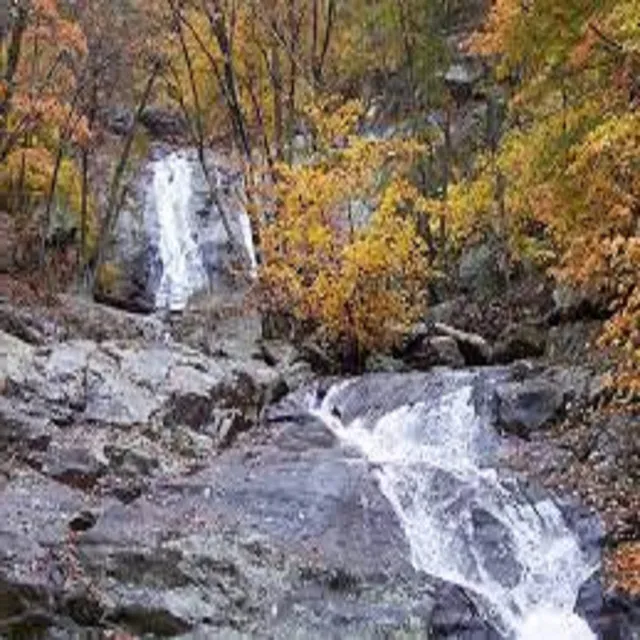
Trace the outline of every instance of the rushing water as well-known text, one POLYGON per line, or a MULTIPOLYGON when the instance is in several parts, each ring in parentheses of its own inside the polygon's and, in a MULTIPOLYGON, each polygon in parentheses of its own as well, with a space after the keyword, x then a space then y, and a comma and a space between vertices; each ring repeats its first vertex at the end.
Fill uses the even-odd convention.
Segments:
POLYGON ((160 308, 179 309, 184 307, 190 295, 206 287, 208 282, 207 275, 197 242, 193 235, 189 218, 189 209, 192 192, 192 167, 186 157, 176 154, 171 154, 165 158, 155 162, 152 186, 154 204, 157 215, 159 231, 159 252, 163 267, 162 278, 156 294, 156 306, 160 308))
POLYGON ((473 399, 473 376, 452 374, 443 394, 380 411, 367 411, 367 400, 363 404, 364 410, 350 420, 341 417, 346 395, 357 393, 358 380, 333 387, 314 411, 345 445, 355 446, 375 467, 381 489, 397 514, 411 547, 413 564, 416 569, 464 587, 476 597, 485 614, 505 638, 524 640, 587 640, 595 637, 584 620, 573 613, 579 588, 595 569, 583 555, 578 540, 568 528, 557 505, 549 497, 536 500, 526 497, 517 482, 502 480, 486 454, 488 444, 496 439, 489 421, 476 409, 473 399))
MULTIPOLYGON (((170 153, 151 164, 152 177, 148 202, 148 217, 152 220, 162 271, 160 283, 155 293, 156 307, 173 310, 182 310, 193 294, 219 285, 221 272, 226 268, 228 237, 219 212, 209 200, 203 173, 196 156, 192 151, 185 150, 170 153)), ((242 246, 251 261, 250 269, 255 271, 255 258, 249 218, 237 199, 228 195, 230 190, 228 185, 222 185, 220 173, 215 165, 209 168, 220 189, 219 200, 230 207, 225 212, 233 231, 236 243, 242 246)))

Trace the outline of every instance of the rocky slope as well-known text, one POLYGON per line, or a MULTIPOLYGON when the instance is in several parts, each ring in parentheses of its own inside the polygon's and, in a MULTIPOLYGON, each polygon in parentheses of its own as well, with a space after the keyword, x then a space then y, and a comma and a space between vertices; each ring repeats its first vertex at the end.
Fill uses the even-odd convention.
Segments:
MULTIPOLYGON (((261 343, 258 328, 250 317, 193 321, 183 320, 176 326, 68 299, 63 307, 49 317, 2 305, 0 343, 0 635, 11 637, 77 638, 90 631, 102 638, 125 632, 136 637, 234 638, 421 637, 476 639, 501 637, 480 615, 474 595, 414 570, 403 529, 362 456, 338 443, 332 433, 306 410, 304 384, 314 380, 310 369, 287 344, 261 343), (171 332, 189 344, 173 340, 171 332)), ((585 401, 598 391, 593 379, 581 369, 544 369, 520 365, 504 371, 507 378, 496 390, 496 418, 507 442, 531 452, 542 451, 539 435, 560 419, 572 402, 585 401)), ((637 610, 627 601, 603 593, 596 575, 584 588, 578 606, 604 638, 634 638, 638 628, 637 610)), ((597 554, 601 541, 595 521, 576 512, 573 524, 597 554)), ((395 384, 401 394, 415 387, 402 375, 395 384)), ((562 460, 562 451, 548 444, 546 460, 562 460)))

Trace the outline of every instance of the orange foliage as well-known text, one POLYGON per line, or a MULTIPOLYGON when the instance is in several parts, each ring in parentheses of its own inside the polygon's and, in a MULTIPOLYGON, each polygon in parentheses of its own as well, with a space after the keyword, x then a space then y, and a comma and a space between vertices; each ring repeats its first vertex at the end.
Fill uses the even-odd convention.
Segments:
POLYGON ((614 586, 623 591, 636 596, 640 595, 640 541, 621 544, 611 555, 608 562, 608 567, 610 578, 614 586))

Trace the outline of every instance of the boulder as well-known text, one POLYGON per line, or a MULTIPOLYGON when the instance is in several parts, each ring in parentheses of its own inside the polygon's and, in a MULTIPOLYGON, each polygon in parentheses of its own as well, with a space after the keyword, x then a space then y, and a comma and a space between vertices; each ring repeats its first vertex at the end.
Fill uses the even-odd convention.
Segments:
POLYGON ((549 425, 562 416, 565 408, 565 399, 564 392, 551 382, 546 380, 536 379, 523 382, 508 383, 499 386, 496 391, 496 396, 498 404, 498 425, 505 432, 525 438, 529 438, 533 433, 549 425))
POLYGON ((531 324, 514 324, 508 326, 501 334, 494 345, 492 355, 492 361, 497 364, 507 364, 514 361, 523 359, 538 358, 544 356, 546 345, 546 336, 545 331, 541 327, 531 324))
POLYGON ((464 359, 465 364, 472 366, 488 364, 491 360, 492 356, 492 347, 481 335, 461 331, 455 328, 445 324, 436 322, 433 327, 437 333, 455 340, 464 359))
POLYGON ((570 403, 588 402, 594 385, 598 385, 599 381, 587 370, 579 368, 552 368, 538 372, 533 368, 514 367, 512 371, 517 381, 505 382, 497 385, 495 392, 497 408, 497 425, 505 432, 527 439, 536 432, 563 418, 570 403))
POLYGON ((143 637, 234 637, 280 638, 303 637, 343 637, 374 638, 401 633, 433 637, 464 637, 472 630, 486 638, 497 637, 462 591, 414 571, 403 530, 365 463, 344 451, 321 423, 303 414, 265 424, 271 435, 262 442, 227 451, 213 464, 208 464, 195 474, 166 477, 130 504, 95 498, 30 471, 14 475, 0 491, 0 631, 16 637, 34 632, 80 636, 100 627, 143 637))
POLYGON ((159 272, 158 262, 143 244, 138 251, 115 262, 110 261, 102 264, 98 269, 94 287, 94 298, 96 302, 111 306, 134 313, 149 314, 155 310, 155 299, 154 288, 151 283, 158 278, 153 276, 159 272))
POLYGON ((449 336, 434 336, 423 338, 408 351, 405 356, 406 361, 413 369, 425 371, 435 366, 461 367, 466 363, 455 339, 449 336))

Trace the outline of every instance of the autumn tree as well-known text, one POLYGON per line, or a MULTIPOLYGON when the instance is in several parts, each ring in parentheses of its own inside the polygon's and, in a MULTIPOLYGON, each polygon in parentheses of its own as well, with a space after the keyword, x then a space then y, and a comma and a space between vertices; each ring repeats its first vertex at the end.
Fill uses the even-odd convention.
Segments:
MULTIPOLYGON (((498 78, 516 87, 510 107, 510 128, 500 146, 495 162, 503 178, 505 217, 513 257, 528 255, 544 263, 560 279, 609 304, 612 316, 604 331, 603 341, 618 348, 622 358, 617 380, 620 387, 636 395, 640 390, 640 146, 640 85, 640 6, 634 1, 592 3, 580 0, 559 4, 544 0, 524 4, 516 0, 499 0, 494 6, 485 29, 473 38, 472 48, 496 61, 498 78)), ((478 225, 495 224, 496 185, 490 172, 495 165, 487 157, 477 160, 475 179, 456 184, 451 214, 462 236, 478 225)))
POLYGON ((417 221, 423 202, 418 192, 404 177, 416 154, 422 150, 411 141, 366 139, 353 133, 362 109, 358 103, 350 102, 328 113, 319 108, 310 115, 315 124, 318 146, 322 151, 315 160, 291 167, 284 164, 277 167, 280 178, 275 184, 272 196, 273 210, 263 223, 261 231, 264 255, 262 275, 267 311, 292 314, 295 320, 316 329, 322 337, 342 346, 356 362, 366 351, 388 348, 422 312, 428 271, 425 247, 417 231, 417 221))
POLYGON ((3 35, 3 52, 0 79, 0 176, 1 205, 12 214, 22 234, 37 239, 39 262, 43 263, 45 246, 55 224, 54 217, 62 213, 77 216, 80 210, 81 188, 77 169, 70 150, 88 144, 89 132, 79 104, 83 83, 82 69, 87 50, 86 40, 77 23, 64 16, 55 0, 21 0, 13 4, 8 28, 3 35))

